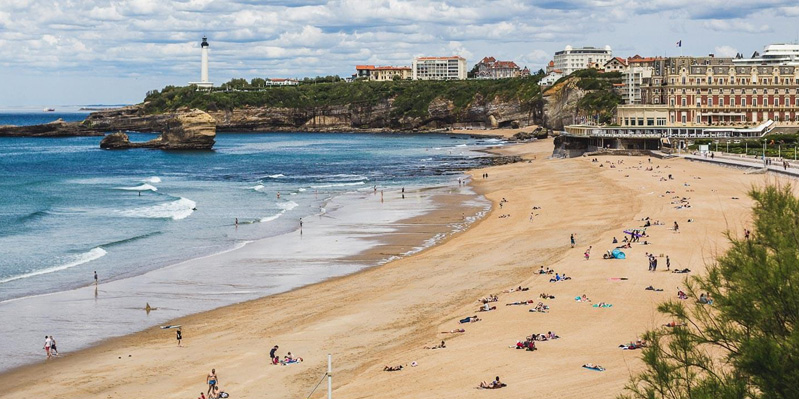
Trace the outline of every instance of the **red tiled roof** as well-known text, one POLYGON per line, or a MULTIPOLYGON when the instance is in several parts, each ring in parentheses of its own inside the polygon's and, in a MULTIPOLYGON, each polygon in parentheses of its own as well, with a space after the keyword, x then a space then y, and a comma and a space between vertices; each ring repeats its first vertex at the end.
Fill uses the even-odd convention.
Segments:
POLYGON ((393 66, 377 66, 379 67, 375 67, 372 69, 379 70, 411 70, 411 68, 407 66, 397 66, 399 67, 393 66))
POLYGON ((375 69, 375 66, 373 65, 356 65, 356 70, 371 70, 375 69))
POLYGON ((458 56, 447 56, 443 57, 417 57, 417 59, 422 60, 440 60, 457 59, 461 59, 465 60, 465 58, 458 56))
POLYGON ((552 67, 554 66, 554 62, 552 59, 548 64, 548 66, 552 67))
POLYGON ((275 82, 293 81, 295 81, 295 79, 283 78, 270 78, 272 79, 268 79, 268 81, 275 82))

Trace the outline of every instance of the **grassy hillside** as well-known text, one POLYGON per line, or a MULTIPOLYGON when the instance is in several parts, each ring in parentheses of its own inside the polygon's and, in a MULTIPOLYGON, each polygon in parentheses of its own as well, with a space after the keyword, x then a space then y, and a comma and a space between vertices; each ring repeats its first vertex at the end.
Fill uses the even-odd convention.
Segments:
POLYGON ((539 76, 523 78, 494 80, 438 81, 398 81, 376 82, 359 81, 351 83, 333 82, 269 88, 258 91, 223 91, 203 92, 197 91, 192 87, 167 86, 162 91, 150 91, 145 99, 147 113, 159 113, 185 107, 197 108, 205 110, 228 110, 246 106, 261 107, 309 108, 336 105, 369 105, 392 98, 394 99, 392 114, 399 116, 423 117, 427 114, 429 105, 436 97, 452 101, 458 110, 467 106, 479 95, 486 99, 497 97, 507 100, 518 100, 524 103, 533 104, 540 100, 539 76))

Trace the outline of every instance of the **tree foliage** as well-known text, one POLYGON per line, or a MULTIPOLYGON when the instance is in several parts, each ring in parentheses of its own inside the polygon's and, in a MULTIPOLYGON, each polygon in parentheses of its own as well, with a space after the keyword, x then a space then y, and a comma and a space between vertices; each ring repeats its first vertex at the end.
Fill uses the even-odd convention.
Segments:
POLYGON ((750 195, 755 201, 752 233, 749 239, 728 236, 732 247, 708 268, 707 275, 693 277, 687 281, 689 300, 663 303, 658 310, 685 325, 681 327, 651 331, 644 335, 651 345, 642 352, 646 370, 632 378, 622 398, 643 399, 731 399, 735 398, 770 399, 799 398, 799 274, 799 201, 793 194, 790 186, 770 186, 763 189, 752 189, 750 195), (699 292, 709 294, 713 301, 712 305, 699 303, 696 299, 699 292))
POLYGON ((227 90, 197 91, 195 87, 182 87, 168 86, 161 90, 149 91, 145 100, 145 111, 149 113, 161 113, 185 107, 207 110, 229 110, 246 106, 259 107, 308 108, 342 105, 354 107, 392 101, 392 113, 398 117, 408 116, 423 117, 428 115, 430 104, 436 99, 451 101, 457 111, 466 107, 474 101, 498 99, 519 101, 523 106, 532 108, 534 104, 540 104, 540 92, 538 84, 540 76, 520 78, 493 80, 421 81, 394 80, 377 82, 359 81, 348 83, 334 80, 338 77, 325 77, 318 81, 310 80, 305 84, 247 90, 248 83, 243 79, 235 79, 225 84, 227 90))

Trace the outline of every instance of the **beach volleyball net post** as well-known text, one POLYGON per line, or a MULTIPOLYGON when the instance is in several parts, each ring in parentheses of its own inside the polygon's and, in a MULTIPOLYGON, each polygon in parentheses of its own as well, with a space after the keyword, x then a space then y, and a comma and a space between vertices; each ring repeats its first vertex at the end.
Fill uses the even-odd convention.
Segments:
POLYGON ((328 363, 327 372, 325 373, 317 384, 308 395, 305 399, 310 399, 311 397, 325 379, 326 377, 328 381, 327 394, 328 392, 328 399, 332 399, 332 355, 328 353, 328 363))

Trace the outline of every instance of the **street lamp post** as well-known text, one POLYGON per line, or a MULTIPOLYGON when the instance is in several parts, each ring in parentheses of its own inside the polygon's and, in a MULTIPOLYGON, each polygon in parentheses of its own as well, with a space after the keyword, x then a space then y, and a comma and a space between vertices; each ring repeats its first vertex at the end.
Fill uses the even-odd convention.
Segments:
POLYGON ((763 157, 764 167, 767 167, 766 158, 766 139, 764 139, 763 142, 763 157))

